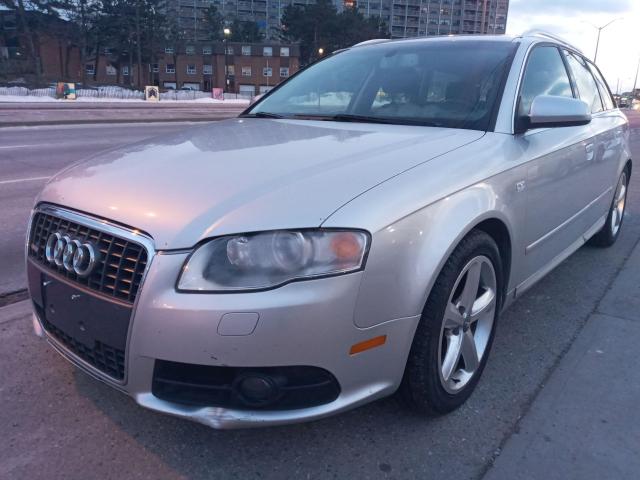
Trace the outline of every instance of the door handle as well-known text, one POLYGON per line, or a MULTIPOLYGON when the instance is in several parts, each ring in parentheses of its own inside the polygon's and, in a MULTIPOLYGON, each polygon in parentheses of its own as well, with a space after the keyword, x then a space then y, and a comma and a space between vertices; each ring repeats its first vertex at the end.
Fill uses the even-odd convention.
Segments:
POLYGON ((587 156, 587 161, 589 161, 593 160, 594 156, 594 147, 593 143, 590 143, 586 144, 585 148, 587 156))

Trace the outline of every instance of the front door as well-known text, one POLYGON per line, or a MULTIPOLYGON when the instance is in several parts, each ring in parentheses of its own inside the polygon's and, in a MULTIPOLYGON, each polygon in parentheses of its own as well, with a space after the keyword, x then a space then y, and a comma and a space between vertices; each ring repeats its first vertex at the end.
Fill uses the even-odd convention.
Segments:
MULTIPOLYGON (((516 141, 527 160, 526 186, 527 204, 525 236, 525 278, 531 279, 579 243, 582 236, 589 227, 587 218, 584 214, 587 206, 600 192, 600 187, 592 181, 593 167, 596 150, 592 125, 581 126, 539 129, 530 130, 523 134, 516 135, 516 141)), ((528 114, 534 98, 539 95, 553 95, 571 97, 577 96, 559 49, 552 45, 542 45, 534 48, 530 54, 523 77, 518 110, 518 118, 528 114)))

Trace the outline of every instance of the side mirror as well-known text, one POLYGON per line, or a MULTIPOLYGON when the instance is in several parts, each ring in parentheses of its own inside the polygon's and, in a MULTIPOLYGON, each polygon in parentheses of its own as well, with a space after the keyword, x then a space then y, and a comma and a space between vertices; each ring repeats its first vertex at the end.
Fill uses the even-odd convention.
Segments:
POLYGON ((530 129, 576 126, 586 125, 590 123, 592 119, 590 109, 586 102, 578 99, 558 96, 544 95, 540 95, 535 98, 532 103, 529 115, 525 117, 521 118, 519 131, 523 132, 530 129))

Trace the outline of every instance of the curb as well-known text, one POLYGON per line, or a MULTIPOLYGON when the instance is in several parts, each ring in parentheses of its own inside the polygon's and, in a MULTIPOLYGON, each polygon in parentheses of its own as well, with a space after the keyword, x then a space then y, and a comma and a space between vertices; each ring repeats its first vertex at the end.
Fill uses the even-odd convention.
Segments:
POLYGON ((231 118, 235 118, 235 116, 230 116, 226 117, 216 117, 210 118, 204 117, 197 117, 193 118, 187 117, 167 118, 131 119, 98 119, 76 120, 37 121, 11 122, 0 122, 0 128, 11 127, 36 126, 68 125, 83 124, 112 124, 135 123, 160 123, 183 122, 208 122, 219 121, 231 118))

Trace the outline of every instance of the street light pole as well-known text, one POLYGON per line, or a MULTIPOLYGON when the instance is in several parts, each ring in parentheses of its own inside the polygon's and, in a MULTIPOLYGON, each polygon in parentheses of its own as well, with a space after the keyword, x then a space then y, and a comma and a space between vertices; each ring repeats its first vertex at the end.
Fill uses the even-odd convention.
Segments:
POLYGON ((594 58, 594 63, 596 63, 598 53, 601 31, 616 21, 623 19, 620 17, 612 20, 603 26, 599 27, 589 22, 584 22, 589 24, 598 30, 597 40, 594 58))
POLYGON ((223 30, 224 35, 223 42, 225 57, 225 64, 224 68, 225 72, 225 76, 224 93, 228 93, 229 82, 228 73, 228 37, 231 33, 231 30, 226 26, 223 30))

